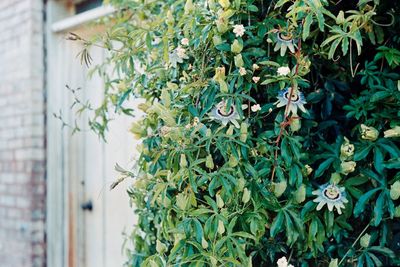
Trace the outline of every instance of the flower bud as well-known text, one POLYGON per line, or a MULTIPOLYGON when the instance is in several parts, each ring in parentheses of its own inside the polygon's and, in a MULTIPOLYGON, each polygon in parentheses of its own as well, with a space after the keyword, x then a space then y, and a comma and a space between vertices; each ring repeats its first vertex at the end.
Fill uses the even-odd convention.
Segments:
POLYGON ((287 183, 285 180, 277 183, 273 183, 274 187, 274 195, 278 198, 284 193, 287 187, 287 183))
POLYGON ((211 155, 208 155, 206 159, 206 167, 210 169, 213 169, 214 168, 214 164, 213 159, 211 155))
POLYGON ((235 66, 239 68, 242 67, 243 67, 244 63, 243 59, 241 54, 239 54, 234 57, 235 66))
POLYGON ((400 137, 400 126, 395 126, 394 128, 384 131, 384 137, 387 138, 400 137))
POLYGON ((399 218, 400 218, 400 206, 398 206, 395 208, 394 217, 399 218))
POLYGON ((246 182, 245 179, 241 178, 238 180, 237 187, 237 188, 239 192, 243 191, 244 187, 246 182))
POLYGON ((223 42, 221 36, 217 35, 214 35, 212 39, 213 41, 214 46, 216 46, 222 43, 223 42))
POLYGON ((230 1, 228 0, 220 0, 218 1, 221 6, 225 9, 229 7, 230 5, 230 1))
POLYGON ((236 53, 234 54, 238 54, 242 51, 243 47, 243 43, 242 45, 236 38, 231 46, 231 52, 236 53))
POLYGON ((229 161, 228 162, 229 166, 233 168, 237 166, 238 164, 238 159, 233 155, 232 154, 229 158, 229 161))
POLYGON ((242 202, 245 204, 249 202, 251 195, 251 191, 250 191, 246 188, 244 188, 242 199, 242 202))
POLYGON ((224 80, 220 80, 219 82, 220 90, 221 93, 228 93, 229 89, 227 84, 224 80))
POLYGON ((306 187, 303 183, 294 193, 294 195, 296 202, 300 204, 301 203, 305 201, 306 197, 306 187))
POLYGON ((167 246, 158 240, 156 242, 156 250, 159 254, 163 254, 167 249, 167 246))
POLYGON ((304 166, 303 174, 305 174, 305 176, 308 176, 312 173, 313 169, 312 167, 307 164, 304 166))
POLYGON ((203 249, 207 249, 208 247, 208 243, 204 238, 203 236, 201 243, 203 249))
POLYGON ((360 245, 365 248, 368 248, 370 244, 370 242, 371 236, 368 234, 364 234, 360 239, 360 245))
POLYGON ((222 198, 218 192, 216 195, 216 199, 217 205, 220 209, 223 208, 224 204, 224 202, 222 198))
POLYGON ((212 133, 211 129, 208 128, 206 131, 206 137, 209 137, 207 138, 211 137, 212 133))
POLYGON ((178 208, 182 210, 186 210, 188 201, 188 199, 185 194, 181 193, 180 192, 177 196, 176 194, 176 204, 178 208))
POLYGON ((187 0, 184 8, 184 13, 187 14, 192 13, 190 12, 194 11, 195 7, 194 9, 193 1, 191 0, 187 0))
POLYGON ((355 149, 353 144, 350 144, 349 140, 345 137, 344 138, 344 142, 341 146, 340 152, 341 150, 340 159, 342 160, 346 160, 353 156, 354 152, 355 149))
POLYGON ((217 67, 215 70, 215 74, 213 78, 213 79, 217 81, 224 80, 225 80, 226 76, 225 75, 225 67, 217 67))
POLYGON ((392 186, 391 184, 390 192, 390 196, 392 200, 396 200, 400 198, 400 181, 396 181, 392 186))
POLYGON ((335 259, 331 259, 331 260, 328 267, 338 267, 338 259, 337 258, 335 259))
POLYGON ((341 10, 336 18, 336 24, 343 24, 345 21, 344 16, 344 12, 341 10))
POLYGON ((218 229, 217 229, 219 234, 221 235, 225 232, 225 228, 224 224, 220 219, 218 222, 218 229))
POLYGON ((233 135, 234 127, 233 125, 230 125, 226 133, 226 135, 231 136, 233 135))
POLYGON ((331 183, 334 184, 339 184, 339 182, 340 182, 342 178, 341 178, 340 174, 335 172, 336 173, 332 173, 330 180, 331 183))
POLYGON ((240 127, 240 133, 241 133, 240 137, 240 141, 242 142, 246 142, 248 134, 248 127, 247 123, 243 122, 240 127))
POLYGON ((375 141, 378 138, 379 134, 378 130, 373 127, 370 127, 363 124, 361 124, 360 133, 361 131, 361 138, 365 140, 375 141))
POLYGON ((181 154, 180 157, 180 167, 182 168, 186 168, 188 164, 186 159, 186 155, 185 154, 181 154))
POLYGON ((355 171, 356 166, 356 162, 352 161, 347 161, 349 162, 342 162, 340 166, 341 166, 341 173, 345 175, 349 175, 348 174, 355 171))
POLYGON ((226 17, 222 16, 219 16, 219 17, 216 22, 217 29, 219 33, 225 33, 228 29, 228 21, 229 21, 226 17))
POLYGON ((291 119, 290 128, 292 132, 298 132, 296 131, 300 130, 301 126, 301 122, 299 118, 292 117, 291 119))

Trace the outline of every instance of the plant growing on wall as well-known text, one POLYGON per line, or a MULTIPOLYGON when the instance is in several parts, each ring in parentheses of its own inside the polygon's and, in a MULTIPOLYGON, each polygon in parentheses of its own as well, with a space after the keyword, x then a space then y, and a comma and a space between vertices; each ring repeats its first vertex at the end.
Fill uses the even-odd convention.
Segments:
POLYGON ((102 106, 96 108, 90 126, 104 138, 110 110, 130 116, 136 113, 125 101, 136 96, 146 100, 138 106, 146 115, 131 126, 132 133, 142 141, 137 169, 127 170, 117 167, 123 177, 135 177, 129 193, 138 217, 137 227, 130 237, 134 249, 129 250, 128 266, 378 266, 399 264, 400 218, 400 63, 399 2, 384 0, 337 1, 331 0, 281 0, 277 1, 239 0, 111 0, 119 11, 106 21, 109 30, 96 40, 83 40, 78 36, 70 37, 84 43, 83 60, 90 61, 88 50, 91 45, 101 45, 111 52, 104 65, 92 67, 104 77, 106 87, 102 106), (109 77, 105 70, 111 67, 115 70, 109 77))

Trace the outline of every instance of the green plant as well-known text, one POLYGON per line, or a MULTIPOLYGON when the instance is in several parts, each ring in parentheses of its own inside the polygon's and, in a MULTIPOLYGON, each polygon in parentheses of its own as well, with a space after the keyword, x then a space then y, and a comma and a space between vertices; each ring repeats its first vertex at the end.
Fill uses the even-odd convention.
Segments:
MULTIPOLYGON (((164 0, 112 0, 119 11, 105 22, 110 26, 106 33, 95 40, 88 41, 76 36, 72 39, 83 42, 85 46, 100 45, 109 50, 111 55, 103 65, 92 67, 105 78, 105 97, 102 106, 93 109, 92 128, 104 138, 110 109, 129 116, 135 115, 125 100, 140 96, 146 101, 138 107, 147 115, 132 126, 132 132, 142 140, 139 168, 127 171, 118 166, 122 176, 113 187, 124 178, 134 176, 134 183, 129 192, 138 216, 138 225, 131 238, 134 249, 129 250, 127 266, 275 266, 279 258, 279 266, 379 266, 399 263, 398 230, 400 211, 400 137, 399 44, 399 20, 392 15, 400 13, 400 4, 395 1, 364 0, 356 1, 300 0, 261 1, 253 0, 164 0), (109 77, 105 71, 111 66, 116 70, 109 77)), ((90 57, 86 50, 82 55, 86 63, 90 57)))

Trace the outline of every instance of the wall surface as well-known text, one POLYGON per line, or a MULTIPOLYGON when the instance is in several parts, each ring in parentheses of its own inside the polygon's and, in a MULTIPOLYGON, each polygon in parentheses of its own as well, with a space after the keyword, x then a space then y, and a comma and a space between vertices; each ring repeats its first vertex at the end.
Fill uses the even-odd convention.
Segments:
POLYGON ((45 109, 43 29, 43 0, 0 0, 0 165, 0 267, 40 267, 45 266, 46 251, 45 236, 45 196, 46 192, 45 177, 45 109))

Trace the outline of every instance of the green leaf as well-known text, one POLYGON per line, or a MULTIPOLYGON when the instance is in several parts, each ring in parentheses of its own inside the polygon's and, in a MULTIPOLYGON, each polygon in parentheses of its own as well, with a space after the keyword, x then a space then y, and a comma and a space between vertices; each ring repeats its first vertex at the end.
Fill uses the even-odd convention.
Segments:
POLYGON ((354 213, 355 217, 357 217, 364 211, 365 207, 365 206, 368 201, 374 194, 380 190, 382 189, 380 188, 376 188, 369 191, 362 196, 360 198, 357 202, 354 208, 354 213))
POLYGON ((319 166, 315 172, 315 178, 317 178, 321 176, 330 166, 335 160, 335 158, 329 158, 327 159, 319 165, 319 166))
POLYGON ((306 17, 304 22, 302 36, 303 41, 305 41, 309 35, 310 33, 310 27, 313 21, 313 17, 311 13, 309 13, 306 17))
POLYGON ((275 237, 276 235, 277 234, 282 230, 283 222, 284 217, 283 212, 279 212, 275 218, 272 224, 271 223, 271 227, 270 231, 271 237, 275 237))

